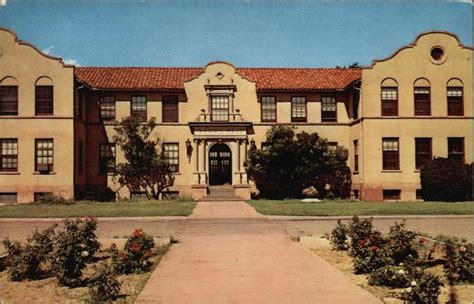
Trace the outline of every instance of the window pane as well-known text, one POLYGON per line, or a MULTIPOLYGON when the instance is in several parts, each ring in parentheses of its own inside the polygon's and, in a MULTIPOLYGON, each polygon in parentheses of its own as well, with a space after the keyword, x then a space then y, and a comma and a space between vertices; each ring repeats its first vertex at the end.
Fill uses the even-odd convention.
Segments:
POLYGON ((212 121, 228 121, 229 119, 229 100, 228 96, 213 96, 211 99, 211 105, 212 121))
POLYGON ((177 96, 168 96, 163 98, 162 109, 162 116, 163 122, 178 122, 178 113, 179 115, 178 109, 178 105, 179 105, 177 96))
POLYGON ((292 97, 291 107, 292 121, 306 121, 306 97, 292 97))
POLYGON ((53 113, 53 86, 36 86, 35 92, 36 94, 36 100, 35 107, 36 115, 52 115, 53 113))
POLYGON ((146 96, 132 96, 131 107, 131 115, 136 118, 137 118, 139 122, 145 122, 147 119, 147 101, 146 96))
POLYGON ((430 103, 430 88, 428 87, 415 87, 414 90, 415 111, 415 115, 429 115, 431 114, 430 103))
POLYGON ((398 170, 399 168, 399 143, 398 138, 385 138, 382 140, 383 160, 383 169, 386 170, 398 170))
POLYGON ((416 155, 415 156, 416 160, 415 161, 416 169, 420 169, 424 164, 432 159, 432 139, 430 138, 415 138, 415 151, 416 155))
POLYGON ((382 87, 381 90, 382 113, 382 116, 397 116, 398 114, 398 88, 394 87, 382 87))
POLYGON ((35 148, 36 160, 36 166, 35 171, 43 172, 44 171, 48 172, 49 171, 53 171, 53 167, 54 157, 53 159, 54 151, 53 139, 37 139, 35 143, 36 149, 35 148))
POLYGON ((336 121, 337 119, 336 114, 337 116, 337 106, 336 99, 333 97, 322 97, 321 102, 322 117, 322 121, 336 121))
POLYGON ((448 113, 448 115, 453 116, 460 116, 464 115, 463 106, 463 88, 459 87, 448 87, 447 90, 448 113))
POLYGON ((276 98, 272 96, 263 96, 261 100, 261 120, 263 121, 267 121, 272 122, 276 121, 276 98))
POLYGON ((100 116, 102 120, 114 120, 115 118, 115 97, 113 96, 105 96, 100 99, 100 116))
POLYGON ((448 158, 451 159, 462 161, 464 162, 464 138, 448 138, 448 158))
POLYGON ((163 154, 166 162, 170 165, 172 172, 179 172, 179 144, 177 143, 163 143, 163 154))
POLYGON ((0 86, 0 115, 18 115, 18 87, 16 86, 0 86))

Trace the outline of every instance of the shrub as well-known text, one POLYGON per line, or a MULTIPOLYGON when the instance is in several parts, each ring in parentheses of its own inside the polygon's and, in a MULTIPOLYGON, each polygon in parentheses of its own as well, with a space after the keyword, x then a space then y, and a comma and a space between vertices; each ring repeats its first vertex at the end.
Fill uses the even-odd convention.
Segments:
POLYGON ((321 137, 316 133, 307 133, 303 132, 296 134, 294 128, 282 125, 275 125, 267 132, 265 142, 269 145, 264 149, 257 149, 255 144, 251 145, 245 165, 249 178, 253 180, 262 197, 276 199, 297 198, 302 196, 301 190, 313 186, 323 198, 330 193, 337 197, 348 197, 351 185, 351 179, 350 170, 347 165, 348 151, 339 145, 333 152, 329 147, 327 140, 321 137), (328 190, 325 185, 329 185, 328 190))
POLYGON ((152 249, 155 248, 155 243, 152 237, 148 234, 144 233, 142 229, 136 229, 126 242, 124 251, 118 251, 114 245, 112 249, 112 259, 114 267, 118 273, 124 273, 126 274, 134 272, 142 272, 148 269, 151 265, 149 259, 152 255, 152 249))
POLYGON ((369 274, 368 281, 370 285, 383 286, 394 288, 403 288, 409 286, 410 282, 409 274, 402 267, 394 266, 389 265, 376 269, 369 274))
POLYGON ((100 245, 95 234, 97 223, 96 219, 76 220, 67 220, 64 221, 65 230, 57 234, 55 241, 55 247, 52 253, 52 269, 61 284, 71 287, 79 286, 83 283, 82 278, 82 273, 87 263, 91 261, 95 252, 99 249, 100 245))
POLYGON ((115 201, 115 196, 116 196, 115 192, 108 187, 104 188, 102 188, 98 191, 97 196, 97 201, 102 202, 108 202, 115 201))
POLYGON ((365 247, 361 247, 361 251, 360 251, 358 256, 355 256, 353 261, 354 267, 354 272, 357 274, 366 273, 370 273, 377 269, 385 266, 393 264, 393 260, 389 257, 386 251, 382 247, 372 244, 365 247))
POLYGON ((390 230, 387 236, 387 244, 384 249, 391 258, 395 265, 404 262, 418 258, 418 253, 414 246, 414 241, 416 237, 416 234, 406 228, 404 221, 403 223, 396 223, 390 227, 390 230))
POLYGON ((38 201, 35 202, 35 204, 54 205, 69 205, 74 204, 74 200, 70 199, 66 199, 63 197, 59 195, 52 194, 48 194, 39 198, 38 201))
POLYGON ((104 263, 98 266, 94 267, 95 273, 91 278, 89 282, 89 290, 92 301, 97 302, 102 302, 106 301, 115 300, 119 296, 121 287, 119 282, 117 278, 117 275, 113 268, 109 265, 104 263))
POLYGON ((415 268, 410 271, 410 284, 404 291, 401 296, 403 300, 409 303, 438 303, 438 297, 441 292, 441 287, 443 284, 438 277, 427 273, 421 269, 415 268))
POLYGON ((340 250, 346 250, 348 247, 347 229, 348 229, 346 225, 341 222, 342 221, 338 219, 336 227, 332 230, 330 238, 331 243, 333 247, 333 249, 340 250))
POLYGON ((444 271, 449 281, 454 283, 459 282, 473 282, 473 278, 474 278, 472 266, 473 264, 473 248, 472 244, 464 244, 456 245, 452 240, 448 240, 445 245, 445 256, 446 262, 444 265, 444 271))
POLYGON ((41 264, 47 261, 48 256, 53 247, 54 230, 56 225, 42 231, 35 230, 32 236, 28 237, 26 245, 22 245, 18 242, 12 242, 8 239, 4 239, 3 243, 8 253, 12 258, 11 264, 8 271, 10 279, 13 281, 21 281, 25 279, 30 279, 38 277, 41 273, 41 264))
POLYGON ((460 201, 465 200, 472 196, 472 165, 465 165, 460 161, 443 158, 435 158, 424 165, 420 171, 420 179, 422 188, 421 195, 424 200, 439 201, 460 201))
POLYGON ((381 233, 373 228, 372 222, 372 218, 368 219, 364 219, 360 220, 358 216, 354 216, 349 224, 348 234, 351 239, 349 254, 354 257, 360 256, 364 256, 367 254, 369 247, 374 245, 379 247, 384 241, 381 233))

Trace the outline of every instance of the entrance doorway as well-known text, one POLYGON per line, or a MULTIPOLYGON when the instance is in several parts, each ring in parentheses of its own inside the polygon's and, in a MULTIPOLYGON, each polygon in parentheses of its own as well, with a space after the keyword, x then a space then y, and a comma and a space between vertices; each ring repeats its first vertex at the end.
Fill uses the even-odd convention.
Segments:
POLYGON ((224 144, 215 144, 210 148, 209 153, 209 185, 217 185, 232 184, 232 162, 231 151, 228 145, 224 144))

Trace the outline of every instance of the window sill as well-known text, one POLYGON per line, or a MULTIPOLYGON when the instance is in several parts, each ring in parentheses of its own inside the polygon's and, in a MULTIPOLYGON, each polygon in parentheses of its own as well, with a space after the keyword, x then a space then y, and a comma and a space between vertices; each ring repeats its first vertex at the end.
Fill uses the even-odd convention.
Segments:
POLYGON ((420 169, 416 169, 415 168, 414 173, 420 173, 420 169))
POLYGON ((359 171, 355 171, 354 170, 353 175, 358 175, 359 173, 359 171))
POLYGON ((182 175, 182 173, 178 172, 173 172, 172 175, 182 175))
POLYGON ((16 171, 0 171, 0 175, 20 175, 20 172, 16 171))
POLYGON ((57 173, 53 171, 51 172, 43 173, 36 171, 32 173, 34 174, 32 175, 54 175, 57 173))
POLYGON ((381 170, 382 173, 402 173, 402 171, 398 169, 394 170, 381 170))

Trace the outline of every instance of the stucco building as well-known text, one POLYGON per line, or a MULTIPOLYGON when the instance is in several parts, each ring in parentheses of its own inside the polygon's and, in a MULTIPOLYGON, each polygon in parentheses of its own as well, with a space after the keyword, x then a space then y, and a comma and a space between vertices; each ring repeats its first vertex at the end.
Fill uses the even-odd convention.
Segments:
MULTIPOLYGON (((454 158, 472 162, 473 111, 472 106, 472 49, 463 45, 454 34, 442 32, 430 32, 419 35, 414 41, 383 60, 377 60, 368 68, 238 68, 227 62, 212 62, 201 68, 111 67, 77 67, 65 65, 61 59, 43 54, 33 46, 20 40, 10 30, 0 29, 0 202, 28 202, 45 193, 58 193, 65 197, 92 196, 104 188, 119 189, 113 180, 115 164, 123 161, 123 155, 113 142, 115 120, 132 115, 143 121, 155 116, 158 125, 154 132, 175 172, 175 185, 166 193, 167 197, 181 196, 199 198, 207 195, 209 185, 231 185, 237 196, 248 198, 255 188, 248 179, 243 165, 250 143, 254 141, 258 148, 264 143, 266 130, 278 123, 296 126, 298 131, 317 132, 331 142, 349 149, 349 165, 353 174, 352 185, 354 195, 364 200, 416 200, 419 183, 419 167, 434 156, 454 158)), ((144 194, 120 189, 120 197, 136 197, 144 194)))

